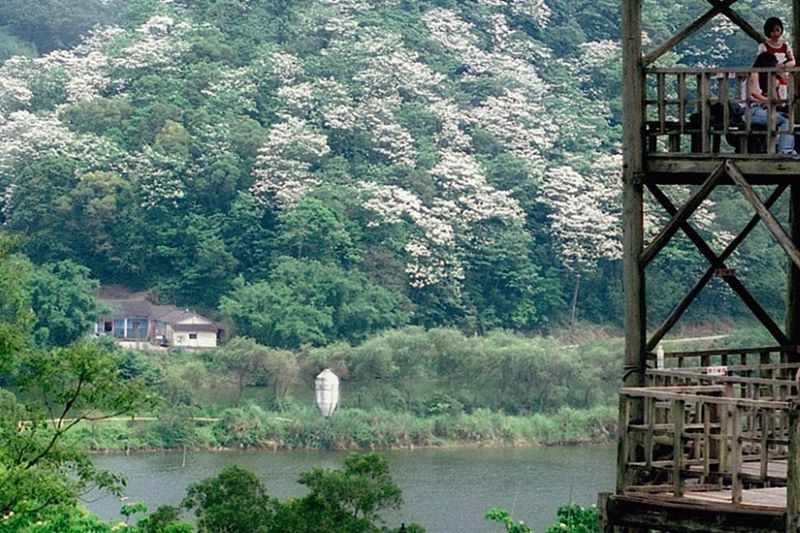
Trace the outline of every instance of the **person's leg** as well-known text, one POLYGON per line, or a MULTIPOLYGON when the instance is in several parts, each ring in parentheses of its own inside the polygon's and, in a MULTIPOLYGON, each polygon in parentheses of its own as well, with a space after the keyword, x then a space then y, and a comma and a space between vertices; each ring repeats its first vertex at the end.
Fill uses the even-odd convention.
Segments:
MULTIPOLYGON (((795 144, 793 134, 787 133, 779 134, 778 151, 781 153, 793 153, 795 144)), ((787 117, 780 113, 776 113, 776 124, 779 132, 789 132, 790 122, 787 117)))
MULTIPOLYGON (((790 153, 794 151, 794 138, 792 134, 779 134, 778 152, 783 153, 790 153)), ((767 110, 762 107, 753 107, 751 118, 752 124, 767 125, 767 110)), ((789 119, 780 113, 775 113, 775 122, 779 132, 789 132, 789 119)))

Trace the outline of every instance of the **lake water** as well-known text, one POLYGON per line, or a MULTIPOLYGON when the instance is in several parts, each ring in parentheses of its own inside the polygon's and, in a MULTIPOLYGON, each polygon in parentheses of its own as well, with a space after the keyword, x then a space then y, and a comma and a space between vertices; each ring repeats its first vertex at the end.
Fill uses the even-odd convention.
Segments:
MULTIPOLYGON (((386 451, 392 476, 403 492, 404 504, 400 510, 383 513, 388 526, 396 527, 402 522, 418 522, 431 533, 469 532, 499 532, 502 528, 482 518, 489 507, 498 506, 511 510, 514 517, 527 523, 540 533, 554 520, 557 507, 571 500, 582 505, 596 504, 597 492, 614 490, 614 447, 550 447, 515 449, 435 449, 386 451)), ((153 511, 160 504, 178 504, 185 494, 186 485, 214 475, 226 465, 236 464, 255 472, 264 482, 271 496, 281 498, 304 495, 304 487, 296 483, 299 474, 314 467, 337 468, 342 467, 345 454, 336 452, 260 451, 229 451, 225 452, 189 452, 183 468, 181 452, 104 456, 95 457, 99 467, 124 475, 128 481, 125 502, 109 496, 85 502, 88 508, 106 520, 118 520, 121 504, 142 501, 153 511)))

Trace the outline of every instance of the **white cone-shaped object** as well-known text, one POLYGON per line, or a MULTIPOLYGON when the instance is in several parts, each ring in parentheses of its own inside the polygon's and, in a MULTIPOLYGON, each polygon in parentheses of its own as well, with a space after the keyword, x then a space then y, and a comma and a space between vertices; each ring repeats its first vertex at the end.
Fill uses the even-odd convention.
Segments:
POLYGON ((337 375, 329 369, 325 369, 315 377, 315 390, 316 402, 323 416, 327 418, 332 415, 339 404, 339 379, 337 375))

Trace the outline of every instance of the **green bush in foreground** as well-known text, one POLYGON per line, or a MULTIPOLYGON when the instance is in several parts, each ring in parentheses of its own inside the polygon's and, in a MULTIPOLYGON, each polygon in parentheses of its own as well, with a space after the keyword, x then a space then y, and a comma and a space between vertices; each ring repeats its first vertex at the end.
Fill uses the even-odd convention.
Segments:
MULTIPOLYGON (((574 503, 568 503, 560 507, 557 512, 556 522, 547 527, 546 533, 599 533, 600 529, 599 522, 599 512, 596 506, 586 508, 574 503)), ((488 510, 485 516, 487 520, 496 522, 504 527, 507 533, 534 533, 533 529, 522 521, 515 521, 508 510, 494 506, 488 510)))

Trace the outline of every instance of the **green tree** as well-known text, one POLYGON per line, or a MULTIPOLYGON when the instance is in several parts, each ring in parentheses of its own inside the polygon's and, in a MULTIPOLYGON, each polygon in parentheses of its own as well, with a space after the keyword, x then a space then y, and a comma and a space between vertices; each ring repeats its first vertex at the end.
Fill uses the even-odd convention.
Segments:
POLYGON ((7 518, 2 522, 6 531, 19 531, 35 523, 45 531, 83 530, 71 528, 71 520, 82 520, 77 499, 87 488, 95 486, 117 492, 121 487, 119 477, 96 469, 85 450, 69 442, 68 434, 85 420, 121 415, 153 405, 154 399, 137 380, 125 379, 120 375, 121 351, 114 344, 102 339, 83 339, 49 352, 35 346, 30 341, 34 322, 30 314, 24 269, 17 268, 24 260, 12 254, 13 241, 0 233, 0 368, 5 374, 5 381, 14 387, 16 395, 6 389, 0 389, 0 514, 7 518))
MULTIPOLYGON (((309 494, 302 498, 285 502, 278 510, 276 518, 277 531, 289 533, 299 533, 307 531, 337 531, 345 533, 379 532, 380 511, 390 508, 398 508, 402 501, 400 488, 391 480, 387 458, 377 454, 352 454, 347 456, 343 470, 328 470, 317 468, 301 475, 299 482, 309 488, 309 494)), ((415 524, 414 531, 422 531, 415 524)))
POLYGON ((275 501, 269 497, 266 489, 260 480, 251 472, 236 466, 225 467, 216 477, 190 485, 187 490, 187 495, 181 504, 185 508, 194 511, 198 519, 197 525, 200 532, 229 533, 254 533, 274 531, 271 526, 273 519, 275 501))
POLYGON ((240 404, 243 391, 247 387, 255 384, 265 369, 270 349, 246 337, 236 337, 222 347, 214 351, 212 355, 216 363, 232 376, 237 392, 235 402, 236 406, 240 404))
POLYGON ((314 198, 305 198, 293 209, 281 213, 278 218, 278 223, 280 232, 277 237, 278 249, 285 255, 299 259, 308 258, 322 261, 331 260, 345 264, 353 264, 361 257, 341 214, 322 202, 322 200, 314 198))
POLYGON ((485 519, 496 522, 504 527, 507 533, 533 533, 533 529, 528 526, 522 521, 515 522, 510 513, 505 509, 497 507, 493 507, 486 512, 485 519))
POLYGON ((0 392, 0 513, 13 518, 3 524, 20 529, 34 522, 48 523, 77 509, 77 497, 89 488, 95 486, 117 493, 122 487, 120 477, 95 469, 90 458, 84 449, 70 442, 66 435, 83 421, 125 414, 152 402, 152 397, 138 381, 120 380, 118 367, 121 354, 109 343, 98 340, 82 340, 49 353, 33 349, 13 354, 12 382, 19 388, 20 400, 7 390, 0 392))
POLYGON ((238 331, 266 345, 294 348, 303 344, 322 345, 340 338, 357 341, 376 331, 403 324, 409 319, 408 304, 402 296, 369 282, 360 271, 346 270, 332 264, 311 260, 300 260, 284 257, 279 259, 267 282, 246 283, 242 278, 235 282, 235 289, 220 300, 220 311, 232 320, 238 331))
POLYGON ((92 326, 105 308, 94 294, 100 283, 90 277, 91 273, 88 268, 69 261, 46 264, 33 270, 27 284, 31 309, 35 316, 34 335, 37 342, 44 347, 65 346, 91 332, 92 326))

